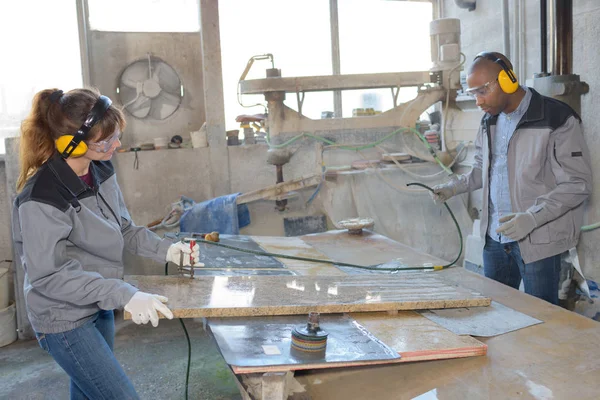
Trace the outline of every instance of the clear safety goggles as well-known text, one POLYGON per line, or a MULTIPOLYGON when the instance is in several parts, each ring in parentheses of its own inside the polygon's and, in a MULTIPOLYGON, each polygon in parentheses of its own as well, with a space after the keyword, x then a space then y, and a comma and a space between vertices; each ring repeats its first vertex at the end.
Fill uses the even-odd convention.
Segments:
POLYGON ((122 138, 122 132, 118 131, 112 136, 106 140, 95 142, 87 143, 88 148, 94 151, 104 153, 108 152, 112 147, 114 143, 122 138))
POLYGON ((468 95, 472 97, 483 97, 488 95, 494 91, 497 85, 498 79, 495 79, 495 80, 488 82, 483 85, 477 87, 465 89, 465 93, 468 95))

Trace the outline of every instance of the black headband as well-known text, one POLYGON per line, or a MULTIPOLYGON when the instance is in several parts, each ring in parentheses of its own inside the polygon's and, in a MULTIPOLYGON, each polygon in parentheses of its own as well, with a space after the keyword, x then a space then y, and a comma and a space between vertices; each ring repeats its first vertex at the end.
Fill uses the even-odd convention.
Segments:
POLYGON ((49 98, 50 102, 54 103, 58 101, 62 96, 64 92, 61 90, 56 90, 49 95, 49 98))
POLYGON ((498 57, 496 53, 486 52, 482 52, 477 54, 474 61, 478 58, 484 58, 493 62, 501 66, 501 68, 505 71, 511 82, 516 83, 517 79, 512 69, 502 58, 498 57))

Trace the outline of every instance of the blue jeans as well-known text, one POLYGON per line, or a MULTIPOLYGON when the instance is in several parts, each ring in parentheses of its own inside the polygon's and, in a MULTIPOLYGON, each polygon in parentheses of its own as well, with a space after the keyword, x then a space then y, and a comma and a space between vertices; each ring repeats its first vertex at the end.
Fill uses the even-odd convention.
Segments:
POLYGON ((552 256, 532 263, 523 263, 518 242, 512 242, 503 244, 498 242, 486 235, 485 244, 483 252, 484 275, 492 279, 519 290, 520 280, 523 279, 525 292, 554 304, 558 304, 558 295, 561 265, 561 255, 552 256))
POLYGON ((49 353, 60 366, 71 378, 70 389, 70 399, 139 399, 133 386, 113 354, 114 336, 114 312, 102 310, 82 326, 70 331, 54 334, 35 333, 41 347, 49 353))

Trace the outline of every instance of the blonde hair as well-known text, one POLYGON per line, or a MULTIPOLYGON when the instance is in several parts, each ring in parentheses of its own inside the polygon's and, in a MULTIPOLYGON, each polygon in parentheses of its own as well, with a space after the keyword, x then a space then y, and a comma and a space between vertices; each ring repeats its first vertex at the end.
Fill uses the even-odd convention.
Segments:
MULTIPOLYGON (((27 181, 55 152, 55 140, 62 135, 74 135, 83 123, 100 95, 98 90, 91 88, 75 89, 63 94, 56 89, 46 89, 39 92, 34 96, 30 113, 22 123, 19 145, 20 169, 17 185, 17 191, 21 191, 27 181)), ((99 122, 89 131, 88 138, 100 137, 96 140, 103 140, 111 136, 118 127, 123 132, 126 124, 123 112, 112 104, 99 122)))

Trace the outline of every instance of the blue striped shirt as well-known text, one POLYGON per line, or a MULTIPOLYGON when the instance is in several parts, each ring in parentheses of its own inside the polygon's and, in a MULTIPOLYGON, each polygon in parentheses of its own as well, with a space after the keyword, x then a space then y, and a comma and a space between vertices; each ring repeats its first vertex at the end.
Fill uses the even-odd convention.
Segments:
POLYGON ((490 167, 490 175, 489 214, 488 235, 495 240, 501 243, 507 243, 512 242, 512 240, 496 233, 496 229, 500 226, 499 219, 504 216, 513 213, 512 209, 509 186, 507 159, 509 142, 519 122, 527 110, 532 96, 531 91, 526 87, 521 87, 527 92, 518 107, 512 113, 499 113, 497 121, 494 135, 491 139, 492 149, 491 148, 492 157, 490 167))

